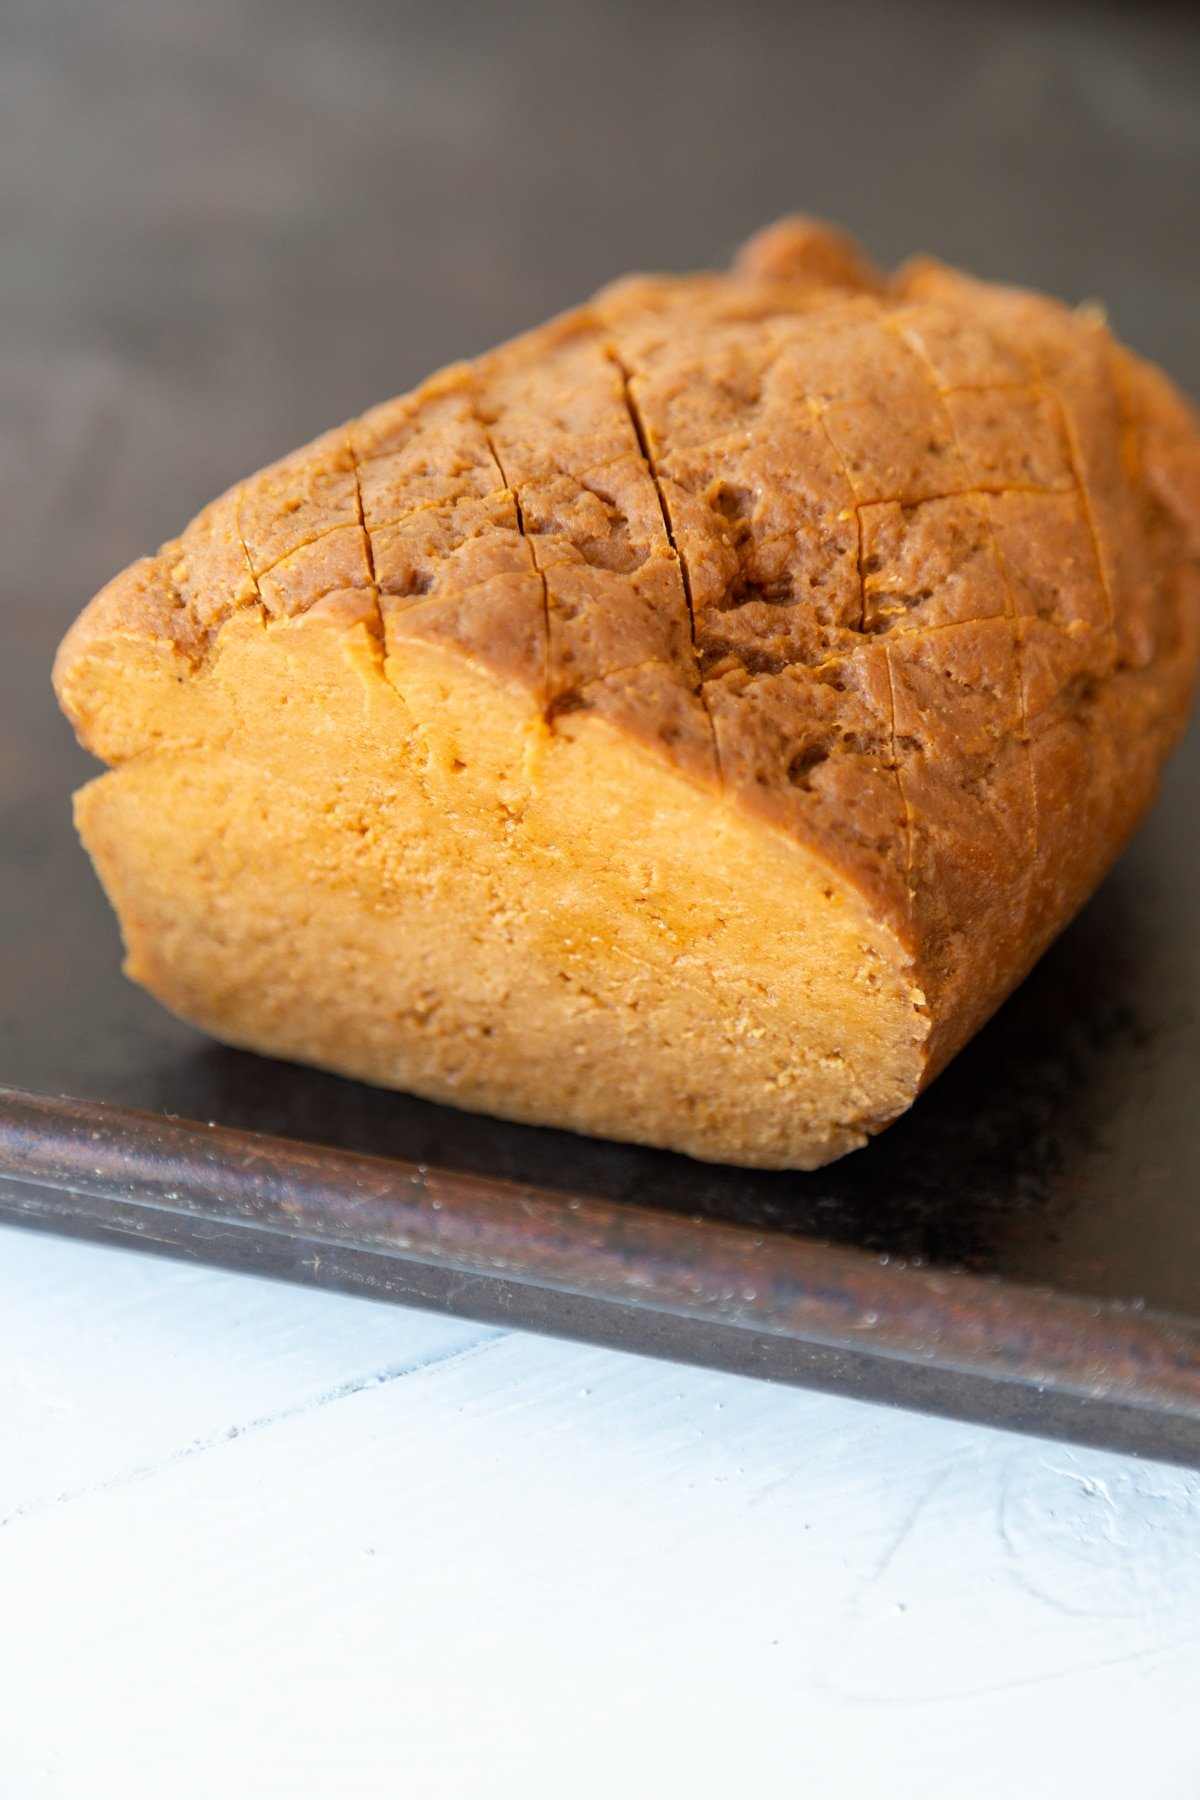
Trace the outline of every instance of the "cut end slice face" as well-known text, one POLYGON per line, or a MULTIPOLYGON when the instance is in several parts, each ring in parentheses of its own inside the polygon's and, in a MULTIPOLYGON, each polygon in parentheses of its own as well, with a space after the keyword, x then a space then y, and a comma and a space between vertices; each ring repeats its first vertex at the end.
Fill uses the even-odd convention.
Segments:
POLYGON ((188 678, 186 709, 201 728, 162 733, 160 703, 178 690, 166 653, 160 680, 147 673, 143 726, 131 721, 128 756, 78 796, 78 824, 124 927, 128 973, 180 1015, 232 1044, 519 1120, 668 1147, 704 1159, 767 1167, 815 1167, 855 1147, 908 1106, 922 1082, 928 1022, 907 947, 840 872, 582 706, 547 726, 534 699, 454 649, 389 631, 386 648, 366 621, 348 623, 334 612, 271 625, 251 613, 228 622, 208 664, 188 678))

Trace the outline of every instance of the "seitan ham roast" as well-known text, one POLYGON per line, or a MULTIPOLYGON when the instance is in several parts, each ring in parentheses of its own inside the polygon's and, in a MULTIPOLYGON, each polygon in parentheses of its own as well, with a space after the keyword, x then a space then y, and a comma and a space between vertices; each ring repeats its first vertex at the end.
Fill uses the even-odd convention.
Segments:
POLYGON ((1005 997, 1100 881, 1149 805, 1188 710, 1200 638, 1200 434, 1165 377, 1115 344, 1098 315, 919 260, 887 280, 838 231, 793 219, 762 233, 727 274, 626 279, 576 310, 337 429, 222 496, 158 554, 131 566, 90 604, 59 650, 56 690, 84 745, 112 767, 78 795, 78 825, 123 927, 129 973, 177 1013, 225 1041, 489 1112, 751 1165, 813 1167, 854 1148, 897 1116, 1005 997))

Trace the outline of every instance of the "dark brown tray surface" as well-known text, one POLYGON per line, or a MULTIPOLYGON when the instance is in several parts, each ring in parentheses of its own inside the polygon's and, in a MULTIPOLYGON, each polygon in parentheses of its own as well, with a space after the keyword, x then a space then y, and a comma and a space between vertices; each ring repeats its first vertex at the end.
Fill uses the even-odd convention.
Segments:
MULTIPOLYGON (((800 118, 790 82, 800 61, 854 59, 840 9, 749 9, 755 76, 740 72, 718 6, 688 9, 692 46, 720 45, 720 58, 693 57, 687 95, 654 78, 672 55, 659 15, 642 9, 643 64, 617 59, 631 109, 657 107, 658 143, 674 143, 681 204, 663 209, 668 173, 640 183, 636 147, 607 131, 600 69, 586 83, 571 125, 588 178, 586 230, 563 200, 583 190, 511 134, 542 53, 532 9, 515 8, 489 46, 488 93, 518 97, 476 117, 483 144, 457 160, 419 141, 438 108, 404 106, 416 69, 454 64, 453 31, 424 14, 402 58, 383 8, 340 8, 327 93, 300 108, 267 53, 282 5, 240 14, 230 62, 263 71, 254 108, 231 105, 233 75, 220 57, 176 56, 126 0, 81 58, 64 45, 58 0, 23 16, 18 36, 30 87, 12 119, 23 149, 8 165, 33 222, 0 274, 8 304, 0 384, 3 509, 0 688, 0 1082, 322 1143, 599 1203, 614 1232, 650 1230, 660 1273, 728 1245, 695 1217, 762 1238, 793 1298, 765 1281, 735 1320, 554 1274, 535 1206, 523 1266, 486 1270, 348 1242, 312 1270, 313 1220, 297 1232, 294 1256, 177 1213, 175 1250, 551 1329, 1200 1462, 1200 742, 1194 734, 1171 770, 1162 803, 1106 886, 1009 1005, 900 1124, 866 1150, 817 1175, 758 1175, 501 1124, 215 1047, 121 980, 113 924, 68 823, 68 793, 93 771, 54 712, 46 677, 55 642, 83 600, 120 565, 168 535, 229 479, 448 360, 547 314, 630 263, 682 266, 718 256, 772 211, 798 202, 849 220, 884 259, 918 245, 1074 296, 1105 295, 1122 335, 1200 392, 1200 234, 1187 228, 1200 182, 1200 55, 1194 15, 1071 9, 1057 22, 1079 104, 1029 104, 1025 65, 978 62, 980 19, 1003 37, 1007 14, 979 8, 971 32, 947 33, 919 79, 959 98, 954 181, 865 181, 861 168, 895 169, 905 77, 918 78, 909 24, 950 18, 934 6, 872 13, 878 51, 855 115, 856 160, 817 156, 843 127, 839 81, 811 84, 800 118), (882 1295, 885 1330, 836 1329, 803 1300, 804 1280, 882 1295), (702 128, 727 98, 753 86, 756 150, 702 128), (1122 56, 1160 103, 1110 116, 1104 70, 1122 56), (962 1349, 983 1293, 1002 1301, 1004 1355, 962 1349), (384 60, 394 87, 388 109, 363 108, 349 89, 384 60), (911 1310, 932 1270, 946 1339, 911 1310), (221 119, 193 144, 172 122, 188 106, 221 119), (104 94, 104 75, 128 85, 132 114, 104 94), (1074 1320, 1074 1360, 1055 1333, 1074 1320)), ((146 1238, 127 1213, 8 1187, 2 1205, 60 1228, 146 1238)), ((909 172, 940 168, 935 123, 904 113, 909 172)), ((585 7, 563 26, 608 67, 585 7)), ((481 1186, 459 1183, 456 1218, 486 1204, 481 1186)))

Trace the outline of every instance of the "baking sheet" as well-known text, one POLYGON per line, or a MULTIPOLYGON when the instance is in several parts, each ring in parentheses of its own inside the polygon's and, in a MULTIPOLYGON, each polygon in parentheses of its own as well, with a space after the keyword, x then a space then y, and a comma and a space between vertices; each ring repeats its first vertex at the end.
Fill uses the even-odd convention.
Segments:
POLYGON ((930 1264, 924 1255, 872 1254, 784 1231, 435 1167, 96 1104, 0 1089, 0 1218, 391 1300, 988 1422, 1186 1461, 1200 1459, 1200 1330, 1195 1322, 1129 1302, 1019 1285, 930 1264))
MULTIPOLYGON (((32 1182, 29 1121, 12 1101, 2 1135, 27 1180, 3 1187, 5 1216, 562 1332, 1196 1462, 1200 1323, 1200 751, 1195 734, 1170 772, 1162 804, 1107 885, 1007 1007, 900 1124, 865 1150, 814 1176, 758 1175, 483 1120, 212 1046, 122 980, 114 925, 69 825, 69 791, 95 772, 54 710, 47 675, 56 641, 88 595, 238 476, 438 366, 550 314, 626 266, 695 267, 788 205, 846 220, 886 260, 918 247, 1078 299, 1102 296, 1125 339, 1200 392, 1200 238, 1186 229, 1200 175, 1200 138, 1184 130, 1200 88, 1195 19, 1116 7, 1055 10, 1054 41, 1074 99, 1065 105, 1040 49, 1003 9, 984 5, 960 33, 932 0, 904 9, 759 8, 753 32, 731 40, 725 10, 701 0, 688 11, 688 81, 666 80, 680 53, 669 9, 639 13, 637 47, 584 6, 548 36, 540 8, 515 5, 490 47, 484 92, 428 99, 427 72, 457 68, 456 25, 434 11, 406 22, 402 56, 379 9, 347 0, 318 88, 301 107, 276 54, 287 20, 275 0, 229 29, 205 15, 205 55, 163 51, 151 0, 128 0, 78 52, 53 3, 22 17, 6 173, 23 230, 0 272, 6 304, 0 359, 0 1083, 430 1166, 454 1183, 461 1240, 504 1199, 464 1180, 512 1182, 534 1209, 503 1243, 503 1268, 426 1256, 357 1237, 333 1186, 324 1189, 337 1228, 238 1222, 237 1154, 209 1170, 207 1213, 125 1180, 152 1127, 109 1120, 98 1191, 32 1182), (505 108, 543 107, 572 56, 588 57, 597 77, 568 102, 576 157, 560 168, 505 108), (729 1231, 762 1239, 753 1300, 708 1303, 729 1231), (221 166, 200 163, 177 121, 195 112, 223 119, 221 166), (1112 106, 1114 70, 1135 70, 1174 106, 1112 106), (615 127, 609 95, 676 157, 647 169, 645 134, 615 127), (362 72, 387 66, 388 106, 362 105, 362 72), (254 104, 229 105, 230 68, 255 70, 254 104), (586 1256, 596 1234, 638 1249, 644 1261, 586 1256), (853 90, 853 155, 837 152, 853 90), (571 1280, 549 1253, 565 1231, 571 1280), (435 134, 453 120, 455 154, 435 134)), ((39 1157, 70 1156, 71 1110, 41 1115, 39 1157)))

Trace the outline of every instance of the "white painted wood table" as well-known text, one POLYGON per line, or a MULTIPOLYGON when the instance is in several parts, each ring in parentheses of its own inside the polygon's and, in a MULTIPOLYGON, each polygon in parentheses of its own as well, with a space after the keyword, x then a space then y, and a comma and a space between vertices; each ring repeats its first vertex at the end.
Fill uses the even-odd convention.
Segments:
POLYGON ((207 1800, 212 1797, 667 1797, 1046 1796, 1200 1796, 1200 1475, 1071 1448, 8 1229, 0 1229, 0 1796, 8 1800, 207 1800))

